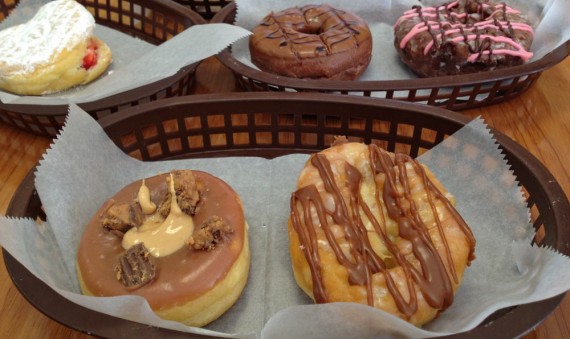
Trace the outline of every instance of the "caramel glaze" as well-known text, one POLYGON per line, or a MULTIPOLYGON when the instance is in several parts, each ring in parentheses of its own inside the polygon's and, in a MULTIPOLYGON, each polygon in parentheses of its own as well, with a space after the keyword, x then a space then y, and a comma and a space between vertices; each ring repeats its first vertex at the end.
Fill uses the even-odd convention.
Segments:
MULTIPOLYGON (((232 225, 233 233, 227 235, 229 240, 218 246, 213 251, 194 250, 186 246, 170 255, 156 259, 159 271, 156 280, 138 289, 130 291, 117 279, 114 269, 118 257, 124 250, 121 245, 121 239, 105 230, 99 222, 100 215, 105 211, 105 203, 88 224, 79 246, 77 262, 83 281, 90 292, 97 296, 113 296, 129 294, 144 296, 155 311, 187 303, 213 288, 224 277, 240 254, 244 245, 245 229, 245 219, 240 199, 233 189, 220 179, 201 171, 193 171, 196 179, 204 181, 204 190, 198 210, 193 219, 197 229, 204 220, 213 215, 219 215, 232 225)), ((168 173, 144 179, 152 194, 151 198, 157 205, 167 188, 165 178, 168 173)), ((136 197, 141 182, 137 181, 120 190, 112 199, 118 203, 130 201, 136 197)))
POLYGON ((408 318, 417 311, 417 296, 411 292, 408 300, 399 292, 386 264, 374 251, 368 239, 367 231, 362 221, 362 212, 372 223, 373 227, 404 272, 409 291, 413 291, 412 284, 417 284, 429 305, 442 311, 452 304, 454 294, 451 279, 458 285, 458 278, 453 265, 450 248, 444 235, 441 221, 436 211, 435 200, 442 201, 462 230, 470 245, 469 261, 474 259, 475 240, 469 228, 450 202, 437 188, 417 161, 406 155, 398 153, 393 160, 389 153, 372 144, 369 148, 370 165, 374 175, 382 173, 386 178, 382 187, 376 189, 376 201, 382 200, 388 215, 375 217, 363 199, 359 190, 362 176, 358 169, 345 162, 346 180, 346 187, 350 193, 350 198, 345 201, 335 180, 330 163, 324 154, 314 154, 309 162, 317 168, 324 185, 324 189, 334 200, 335 211, 327 210, 320 194, 315 185, 310 185, 300 188, 291 195, 291 219, 293 227, 298 234, 303 252, 308 262, 312 275, 314 299, 318 303, 328 302, 327 292, 322 279, 322 266, 317 245, 318 241, 316 229, 321 228, 339 263, 346 268, 350 285, 365 285, 367 292, 368 305, 374 306, 371 278, 373 274, 382 273, 386 281, 386 285, 398 308, 408 318), (446 256, 441 258, 434 246, 426 226, 422 221, 411 197, 406 166, 409 162, 422 179, 444 245, 446 256), (420 270, 413 266, 398 249, 395 243, 387 236, 383 224, 386 216, 398 222, 399 236, 411 242, 414 254, 420 264, 420 270), (348 258, 341 249, 330 228, 334 224, 342 225, 353 259, 348 258), (320 225, 314 225, 311 216, 311 209, 315 211, 320 225), (398 192, 396 187, 397 181, 403 185, 403 193, 398 192), (401 201, 404 197, 409 203, 409 207, 405 207, 401 201), (448 267, 451 272, 448 274, 444 260, 449 263, 448 267), (331 223, 327 219, 327 215, 332 219, 331 223))
POLYGON ((368 26, 363 20, 348 12, 335 9, 327 5, 307 5, 300 8, 296 7, 267 15, 260 24, 253 29, 254 37, 251 41, 252 44, 265 44, 266 48, 278 50, 284 48, 289 49, 289 53, 298 59, 311 58, 343 52, 357 47, 365 40, 370 38, 368 26))

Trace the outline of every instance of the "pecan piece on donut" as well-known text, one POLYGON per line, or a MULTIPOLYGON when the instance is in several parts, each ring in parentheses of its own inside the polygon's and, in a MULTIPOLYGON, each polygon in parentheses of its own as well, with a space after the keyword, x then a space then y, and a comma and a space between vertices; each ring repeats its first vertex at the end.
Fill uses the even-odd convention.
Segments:
MULTIPOLYGON (((176 194, 178 205, 183 212, 189 215, 195 215, 200 200, 202 187, 202 183, 196 180, 191 170, 176 170, 171 172, 174 180, 174 187, 176 194)), ((169 214, 171 202, 171 194, 167 191, 162 201, 159 206, 159 213, 165 217, 169 214)))
POLYGON ((114 204, 109 207, 101 217, 101 224, 108 230, 121 238, 130 228, 140 226, 142 222, 142 211, 139 205, 133 202, 133 203, 114 204))
POLYGON ((154 280, 157 274, 157 267, 153 257, 150 254, 150 253, 143 243, 139 243, 133 246, 119 256, 117 266, 114 268, 117 273, 117 279, 121 281, 123 285, 129 289, 136 289, 145 285, 154 280))
POLYGON ((229 224, 222 218, 216 215, 209 218, 202 223, 199 230, 191 237, 187 241, 189 246, 197 250, 203 250, 210 251, 214 249, 216 245, 225 241, 228 235, 234 231, 229 224))

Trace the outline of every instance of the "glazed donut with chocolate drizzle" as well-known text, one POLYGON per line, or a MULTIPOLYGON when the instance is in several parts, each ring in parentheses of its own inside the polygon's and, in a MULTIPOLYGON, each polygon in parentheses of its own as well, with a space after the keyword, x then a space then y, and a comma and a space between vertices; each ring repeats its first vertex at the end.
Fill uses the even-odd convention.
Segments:
POLYGON ((302 7, 291 8, 275 13, 271 13, 264 18, 260 24, 253 28, 249 43, 252 62, 262 70, 271 73, 296 78, 351 80, 358 78, 368 65, 371 59, 372 41, 371 34, 367 24, 364 20, 350 12, 333 8, 327 5, 307 5, 302 7))
POLYGON ((388 152, 375 145, 367 145, 338 139, 333 146, 311 156, 300 174, 296 190, 291 197, 291 210, 288 226, 293 272, 298 285, 317 303, 340 302, 354 302, 372 306, 400 317, 417 326, 427 323, 451 305, 462 280, 465 268, 474 258, 475 240, 470 229, 455 209, 453 196, 440 184, 428 168, 405 154, 388 152))
POLYGON ((523 64, 534 55, 529 51, 533 38, 534 32, 528 21, 521 12, 510 7, 504 3, 498 4, 484 0, 457 0, 437 7, 425 7, 415 6, 398 19, 394 27, 395 39, 394 44, 402 61, 420 76, 427 77, 472 73, 523 64))
POLYGON ((203 326, 218 318, 236 302, 247 282, 250 260, 250 255, 246 224, 241 199, 229 185, 220 179, 202 171, 177 170, 134 182, 123 188, 104 204, 90 221, 85 230, 78 249, 77 269, 80 285, 84 294, 98 296, 138 295, 145 298, 155 313, 165 319, 178 321, 190 326, 203 326))

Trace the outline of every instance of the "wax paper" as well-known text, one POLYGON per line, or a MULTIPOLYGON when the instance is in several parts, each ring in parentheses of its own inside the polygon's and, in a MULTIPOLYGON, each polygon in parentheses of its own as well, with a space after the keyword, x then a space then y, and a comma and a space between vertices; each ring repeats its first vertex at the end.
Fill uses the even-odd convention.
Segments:
POLYGON ((483 120, 477 118, 418 159, 425 163, 456 198, 458 210, 472 229, 477 241, 476 259, 466 271, 465 277, 452 306, 421 330, 400 319, 370 307, 348 303, 316 305, 296 286, 292 273, 288 247, 287 224, 290 194, 295 190, 297 177, 309 156, 294 154, 270 160, 254 157, 215 158, 149 162, 141 162, 123 154, 89 115, 73 104, 64 127, 37 168, 35 185, 47 216, 47 222, 0 216, 0 245, 33 273, 64 297, 86 307, 119 317, 153 325, 189 332, 273 338, 288 337, 357 337, 361 338, 397 335, 425 337, 465 331, 474 327, 497 309, 548 298, 564 292, 570 287, 570 259, 550 249, 532 246, 530 241, 534 234, 520 188, 483 120), (88 297, 80 294, 75 273, 76 250, 84 227, 99 207, 119 189, 132 181, 180 168, 203 170, 221 178, 233 187, 242 199, 249 228, 252 260, 248 283, 240 299, 227 313, 204 329, 198 329, 159 319, 150 310, 145 300, 134 296, 110 297, 88 297))

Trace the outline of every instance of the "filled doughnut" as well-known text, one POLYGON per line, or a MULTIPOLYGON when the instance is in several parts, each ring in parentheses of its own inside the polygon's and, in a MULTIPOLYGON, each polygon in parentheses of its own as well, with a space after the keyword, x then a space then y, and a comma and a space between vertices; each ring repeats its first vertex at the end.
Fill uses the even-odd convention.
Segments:
POLYGON ((202 171, 176 170, 171 172, 136 181, 123 188, 104 204, 87 225, 79 245, 77 259, 77 271, 82 292, 87 295, 100 296, 116 296, 130 294, 144 297, 156 314, 165 319, 181 322, 191 326, 203 326, 218 318, 237 301, 247 282, 250 260, 250 255, 246 223, 240 197, 229 185, 220 179, 202 171))
POLYGON ((435 7, 425 7, 415 6, 398 19, 394 27, 395 47, 402 61, 419 76, 426 77, 452 75, 485 71, 523 64, 534 55, 529 51, 533 38, 534 32, 528 21, 521 12, 510 7, 503 3, 499 4, 484 0, 458 0, 435 7))
POLYGON ((83 85, 93 81, 103 73, 112 61, 112 53, 106 44, 93 35, 95 20, 89 11, 80 4, 73 0, 55 0, 47 3, 41 7, 31 20, 25 23, 0 30, 0 89, 20 95, 42 95, 65 90, 78 85, 83 85))
POLYGON ((474 258, 475 240, 470 229, 454 208, 454 199, 434 177, 428 168, 404 154, 387 152, 375 145, 367 145, 339 139, 330 148, 312 155, 299 175, 297 189, 291 196, 291 209, 288 228, 294 277, 301 289, 317 303, 352 302, 369 305, 398 316, 417 326, 425 324, 451 305, 466 268, 474 258))
POLYGON ((350 12, 333 8, 327 5, 307 5, 302 7, 289 8, 279 12, 268 14, 259 25, 253 28, 249 42, 249 46, 252 62, 263 71, 275 74, 296 78, 351 80, 358 78, 367 67, 371 59, 372 41, 371 34, 367 24, 364 20, 350 12))

